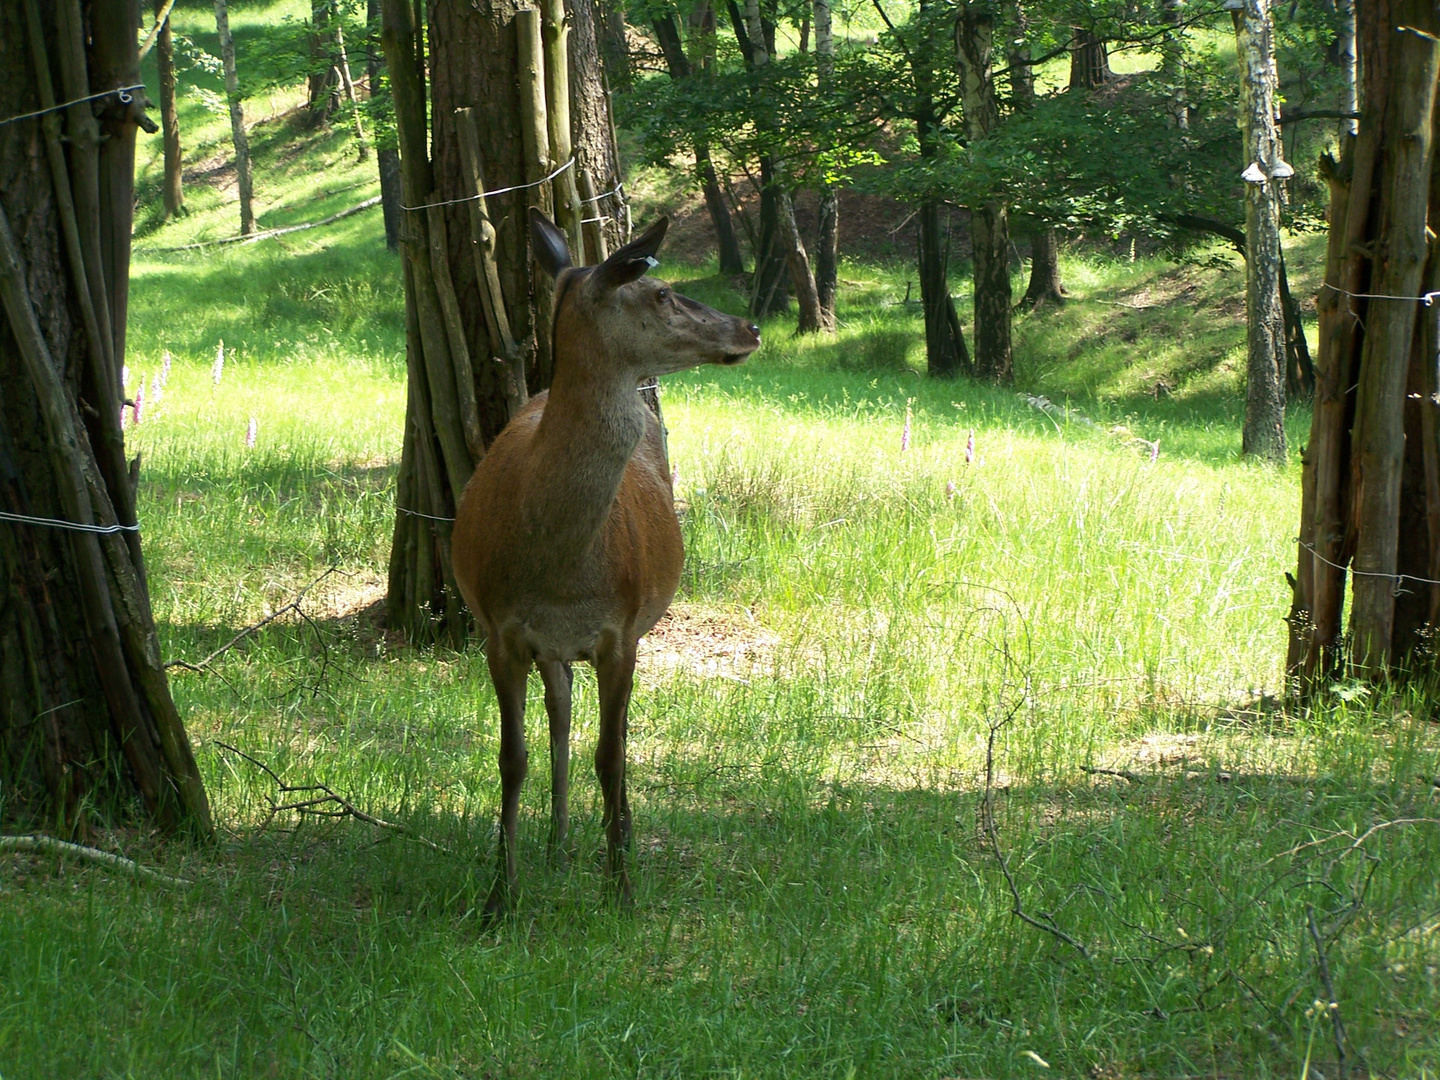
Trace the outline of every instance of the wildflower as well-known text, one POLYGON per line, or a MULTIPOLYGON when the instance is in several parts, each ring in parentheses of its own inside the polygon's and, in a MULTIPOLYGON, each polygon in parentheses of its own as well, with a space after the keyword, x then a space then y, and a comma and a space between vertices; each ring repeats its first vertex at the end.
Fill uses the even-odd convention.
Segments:
POLYGON ((128 365, 122 365, 121 387, 122 397, 129 381, 129 372, 128 365))
POLYGON ((972 428, 968 435, 965 453, 965 460, 967 465, 973 464, 975 457, 975 434, 972 428))
POLYGON ((217 348, 216 358, 212 367, 212 384, 218 386, 221 380, 225 359, 225 352, 222 338, 217 348))
POLYGON ((245 438, 245 445, 247 449, 253 449, 256 444, 256 439, 258 430, 258 426, 256 418, 252 416, 249 420, 245 438))
POLYGON ((128 427, 128 409, 127 405, 122 403, 120 410, 120 427, 123 432, 128 427))
POLYGON ((680 475, 679 473, 678 466, 674 466, 672 469, 671 479, 672 489, 678 487, 680 475))
POLYGON ((1151 463, 1157 461, 1159 453, 1159 439, 1150 444, 1150 452, 1149 459, 1151 463))
POLYGON ((149 396, 152 403, 158 403, 163 395, 163 381, 161 376, 158 372, 151 381, 150 392, 149 396))
POLYGON ((947 481, 946 490, 946 499, 952 502, 957 492, 957 487, 954 481, 947 481))
POLYGON ((133 405, 134 421, 136 425, 140 424, 142 420, 145 400, 145 380, 142 374, 134 398, 133 405))
POLYGON ((900 450, 902 454, 909 449, 911 431, 911 409, 908 401, 901 436, 901 443, 900 450))
POLYGON ((162 358, 162 367, 158 377, 159 384, 162 389, 168 381, 172 363, 172 358, 169 350, 164 350, 162 358))

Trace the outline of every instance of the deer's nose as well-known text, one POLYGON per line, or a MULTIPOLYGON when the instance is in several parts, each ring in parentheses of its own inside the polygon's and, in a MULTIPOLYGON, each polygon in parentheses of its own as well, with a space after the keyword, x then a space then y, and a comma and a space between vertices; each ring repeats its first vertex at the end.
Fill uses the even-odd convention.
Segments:
POLYGON ((760 329, 754 322, 746 324, 746 327, 758 344, 761 339, 761 334, 760 329))

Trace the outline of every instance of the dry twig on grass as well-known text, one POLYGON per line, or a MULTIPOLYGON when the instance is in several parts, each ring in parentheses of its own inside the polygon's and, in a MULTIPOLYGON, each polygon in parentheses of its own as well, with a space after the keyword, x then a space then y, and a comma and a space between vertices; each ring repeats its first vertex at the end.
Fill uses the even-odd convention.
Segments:
POLYGON ((332 574, 340 573, 338 566, 333 565, 301 589, 291 601, 259 621, 241 630, 223 645, 196 663, 180 660, 171 660, 164 664, 165 669, 178 668, 203 674, 211 663, 227 652, 242 640, 290 612, 294 612, 313 626, 313 621, 301 609, 301 605, 309 593, 332 574))
POLYGON ((280 775, 259 759, 227 743, 217 741, 216 746, 243 759, 262 771, 275 783, 281 799, 265 796, 270 808, 261 828, 262 832, 282 812, 293 811, 303 815, 327 818, 352 818, 373 826, 393 831, 404 838, 423 845, 442 854, 454 854, 447 849, 426 838, 410 833, 405 825, 385 820, 359 809, 348 799, 322 783, 295 785, 287 783, 280 775), (285 796, 302 796, 286 802, 285 796))
POLYGON ((95 848, 64 841, 52 837, 33 835, 0 835, 0 852, 10 851, 36 853, 46 853, 75 858, 127 873, 136 878, 175 888, 190 888, 194 883, 190 880, 171 876, 143 866, 131 859, 95 848))

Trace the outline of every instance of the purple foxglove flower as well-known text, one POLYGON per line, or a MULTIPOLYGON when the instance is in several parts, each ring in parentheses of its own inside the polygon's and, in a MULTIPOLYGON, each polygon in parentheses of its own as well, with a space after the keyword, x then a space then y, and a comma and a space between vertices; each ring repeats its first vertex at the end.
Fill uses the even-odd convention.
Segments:
POLYGON ((162 367, 158 377, 159 381, 159 385, 163 388, 167 382, 171 370, 172 360, 171 354, 167 349, 163 353, 163 358, 162 367))
POLYGON ((258 427, 256 418, 252 416, 249 420, 245 438, 245 445, 247 449, 253 449, 256 444, 256 439, 258 431, 258 427))
POLYGON ((957 492, 957 487, 953 480, 947 482, 946 489, 946 494, 947 500, 953 500, 957 492))
POLYGON ((151 381, 149 398, 152 403, 158 403, 163 395, 163 381, 159 373, 151 381))
POLYGON ((217 348, 216 358, 212 367, 212 381, 213 385, 219 385, 222 377, 225 359, 225 352, 222 338, 217 348))
POLYGON ((972 428, 968 435, 965 453, 965 460, 967 465, 973 464, 975 456, 975 435, 972 428))
POLYGON ((907 451, 910 445, 911 427, 911 409, 907 403, 906 413, 902 429, 900 450, 902 454, 907 451))
POLYGON ((1153 464, 1158 459, 1159 453, 1159 441, 1158 439, 1151 444, 1149 459, 1153 464))
POLYGON ((142 422, 145 399, 145 380, 142 374, 134 397, 133 408, 135 425, 139 425, 142 422))

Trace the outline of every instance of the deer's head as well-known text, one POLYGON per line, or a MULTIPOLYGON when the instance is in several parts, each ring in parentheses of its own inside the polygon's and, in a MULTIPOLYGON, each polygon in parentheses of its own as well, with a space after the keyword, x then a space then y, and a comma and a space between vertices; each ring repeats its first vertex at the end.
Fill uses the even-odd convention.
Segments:
POLYGON ((554 343, 557 368, 570 352, 602 356, 638 379, 680 371, 708 363, 739 364, 760 346, 760 329, 748 320, 726 314, 677 293, 666 283, 647 276, 670 222, 664 217, 595 267, 573 268, 565 234, 536 209, 530 211, 532 250, 543 269, 556 279, 554 343))

